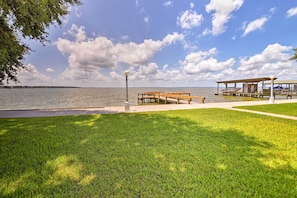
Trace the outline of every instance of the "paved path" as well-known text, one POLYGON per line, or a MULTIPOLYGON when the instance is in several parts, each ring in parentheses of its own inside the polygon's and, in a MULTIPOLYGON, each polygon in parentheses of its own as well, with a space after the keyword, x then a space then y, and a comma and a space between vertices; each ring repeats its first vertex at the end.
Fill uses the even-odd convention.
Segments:
MULTIPOLYGON (((246 101, 234 102, 212 103, 207 103, 203 104, 199 103, 183 104, 173 104, 151 105, 143 105, 131 106, 129 112, 143 112, 156 111, 179 110, 193 109, 212 108, 221 108, 254 113, 284 118, 289 119, 297 120, 297 117, 276 114, 260 112, 240 109, 234 108, 232 107, 239 106, 245 106, 256 105, 269 104, 269 100, 259 101, 246 101)), ((124 104, 123 106, 104 107, 92 108, 54 109, 47 109, 25 110, 0 110, 0 118, 13 118, 36 117, 61 116, 73 115, 94 114, 109 114, 125 112, 124 104)), ((289 103, 297 103, 297 99, 289 99, 285 100, 276 100, 274 104, 289 103)))
POLYGON ((284 115, 271 113, 263 112, 256 111, 243 109, 233 108, 229 108, 227 109, 234 110, 244 112, 246 112, 258 114, 269 116, 277 117, 282 118, 294 120, 297 120, 297 117, 293 116, 284 115))

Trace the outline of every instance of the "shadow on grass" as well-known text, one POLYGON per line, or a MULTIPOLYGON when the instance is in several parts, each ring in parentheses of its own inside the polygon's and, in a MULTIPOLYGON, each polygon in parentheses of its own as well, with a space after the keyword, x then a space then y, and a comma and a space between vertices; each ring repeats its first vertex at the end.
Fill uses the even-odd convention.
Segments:
POLYGON ((289 165, 285 165, 274 168, 269 167, 263 163, 263 159, 272 157, 277 159, 279 156, 271 156, 269 150, 278 148, 268 142, 264 142, 245 135, 240 131, 231 128, 227 129, 215 129, 203 126, 197 121, 192 121, 181 116, 169 116, 165 113, 152 113, 148 114, 125 114, 82 116, 24 119, 0 119, 0 154, 1 158, 0 167, 0 197, 32 196, 51 197, 161 197, 181 196, 192 197, 198 196, 207 197, 253 197, 257 196, 268 197, 293 197, 296 192, 296 179, 297 171, 289 165))

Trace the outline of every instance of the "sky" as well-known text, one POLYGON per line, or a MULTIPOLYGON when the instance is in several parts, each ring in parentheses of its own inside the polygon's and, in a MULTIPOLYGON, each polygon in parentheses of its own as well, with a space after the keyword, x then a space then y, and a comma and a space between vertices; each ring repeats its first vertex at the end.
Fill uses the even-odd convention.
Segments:
POLYGON ((297 2, 290 0, 260 0, 254 1, 240 0, 126 0, 82 0, 83 5, 76 7, 71 7, 71 13, 63 19, 63 23, 61 27, 54 24, 47 30, 49 42, 44 45, 36 41, 25 40, 32 50, 26 57, 24 63, 30 71, 23 70, 18 76, 21 85, 68 86, 91 87, 125 87, 125 71, 129 72, 128 81, 129 87, 215 87, 217 81, 247 78, 269 77, 273 75, 280 80, 297 79, 297 62, 288 60, 293 56, 293 48, 297 48, 297 2))

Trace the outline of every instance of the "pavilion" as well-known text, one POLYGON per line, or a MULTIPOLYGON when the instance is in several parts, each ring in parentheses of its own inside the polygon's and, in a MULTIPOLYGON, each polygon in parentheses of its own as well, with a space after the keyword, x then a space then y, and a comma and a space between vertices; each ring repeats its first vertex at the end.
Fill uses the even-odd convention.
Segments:
POLYGON ((270 96, 270 89, 265 89, 265 82, 270 81, 270 85, 272 79, 273 81, 277 79, 276 77, 259 77, 261 78, 256 78, 242 79, 232 80, 218 81, 217 84, 217 91, 216 95, 219 95, 219 88, 220 84, 224 84, 225 85, 225 89, 221 90, 224 96, 225 95, 232 95, 237 96, 235 95, 246 96, 257 96, 255 97, 264 96, 270 96), (262 90, 260 90, 259 85, 260 83, 261 85, 262 90))

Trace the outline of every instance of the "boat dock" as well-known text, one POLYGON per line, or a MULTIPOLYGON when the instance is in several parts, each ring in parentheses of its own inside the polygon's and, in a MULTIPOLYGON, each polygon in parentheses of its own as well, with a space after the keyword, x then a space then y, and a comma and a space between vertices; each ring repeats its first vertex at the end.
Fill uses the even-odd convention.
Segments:
MULTIPOLYGON (((224 84, 225 88, 221 90, 223 96, 224 95, 234 96, 251 97, 256 97, 262 98, 266 96, 269 97, 271 96, 271 87, 265 88, 268 86, 266 85, 271 86, 271 77, 264 77, 260 78, 255 78, 245 79, 231 80, 221 81, 217 82, 217 93, 214 95, 219 95, 219 84, 224 84), (242 86, 238 87, 238 84, 242 84, 242 86), (263 85, 260 88, 259 84, 263 85), (230 84, 234 86, 229 87, 230 84)), ((278 85, 277 87, 273 87, 273 94, 274 98, 277 95, 284 96, 288 99, 289 98, 293 99, 292 98, 293 95, 297 95, 297 81, 295 80, 275 80, 278 78, 273 77, 273 85, 278 85)))
POLYGON ((193 99, 200 100, 203 104, 205 100, 205 97, 201 96, 191 96, 189 92, 156 92, 152 91, 152 92, 139 93, 138 96, 138 103, 152 103, 152 102, 160 104, 163 103, 167 104, 170 103, 174 103, 178 104, 182 103, 186 103, 190 104, 193 99))

